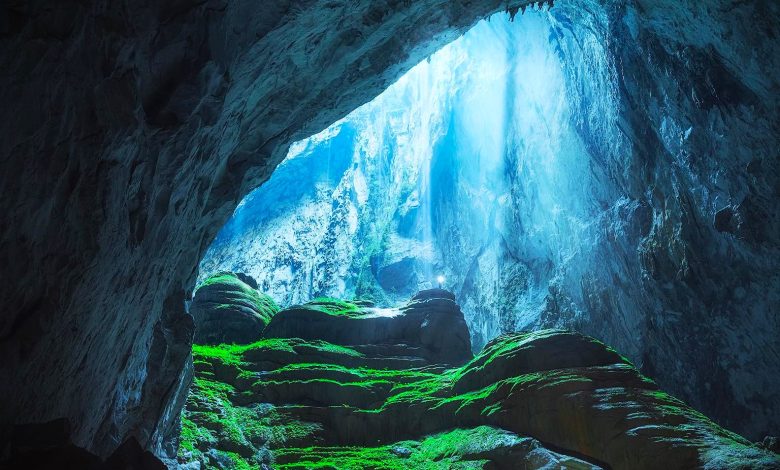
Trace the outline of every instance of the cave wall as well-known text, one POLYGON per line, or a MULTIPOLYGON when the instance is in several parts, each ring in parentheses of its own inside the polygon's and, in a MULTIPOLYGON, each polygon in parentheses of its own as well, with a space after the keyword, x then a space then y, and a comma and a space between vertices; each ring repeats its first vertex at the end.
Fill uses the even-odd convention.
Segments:
MULTIPOLYGON (((129 434, 162 455, 164 436, 174 424, 176 391, 186 386, 185 366, 193 327, 180 302, 191 290, 200 256, 242 197, 269 177, 290 143, 317 132, 379 93, 402 73, 481 18, 506 5, 498 1, 393 1, 349 2, 308 0, 303 2, 110 2, 5 2, 0 15, 0 141, 2 237, 0 241, 0 297, 6 301, 0 324, 2 434, 14 423, 70 417, 76 442, 105 455, 129 434)), ((577 326, 638 357, 644 370, 664 386, 728 426, 752 436, 776 426, 778 413, 778 207, 777 110, 778 88, 777 6, 772 2, 637 0, 633 2, 571 3, 572 17, 596 15, 595 32, 607 35, 619 80, 620 128, 632 143, 631 152, 620 161, 596 163, 637 210, 615 205, 604 207, 608 222, 588 251, 622 253, 586 272, 553 263, 559 282, 552 285, 543 323, 577 326), (622 303, 638 304, 643 315, 634 317, 622 303)), ((579 124, 584 141, 592 135, 585 120, 579 124)))
POLYGON ((0 242, 0 296, 6 304, 0 325, 0 351, 3 355, 0 415, 4 437, 14 423, 42 421, 63 416, 71 420, 75 442, 105 456, 130 434, 160 455, 168 431, 175 427, 177 390, 186 388, 188 352, 193 325, 181 302, 190 294, 199 258, 243 195, 267 179, 291 142, 317 132, 380 92, 402 73, 480 19, 507 4, 500 1, 281 1, 271 2, 178 1, 174 2, 5 2, 0 15, 0 136, 2 238, 0 242))
POLYGON ((581 330, 613 344, 663 386, 721 423, 754 439, 777 433, 779 303, 777 115, 778 61, 776 30, 777 7, 772 3, 688 5, 668 2, 558 1, 552 10, 526 12, 511 25, 501 14, 483 23, 427 61, 437 71, 430 77, 416 73, 323 134, 301 145, 286 165, 240 209, 202 262, 202 276, 218 269, 244 270, 264 281, 267 291, 284 303, 304 301, 319 295, 351 296, 377 293, 362 286, 366 271, 388 304, 443 272, 463 308, 476 349, 500 332, 555 326, 581 330), (407 92, 430 85, 434 100, 407 97, 407 92), (446 56, 453 46, 469 58, 460 60, 446 56), (280 191, 294 180, 299 194, 280 191), (411 146, 418 159, 402 158, 411 146), (394 276, 400 288, 383 281, 394 276), (388 168, 370 162, 390 160, 388 168))
MULTIPOLYGON (((579 185, 602 205, 587 230, 553 232, 544 247, 554 253, 570 253, 543 271, 552 279, 539 326, 565 325, 600 336, 627 354, 664 387, 728 427, 755 439, 778 432, 780 377, 778 303, 780 292, 780 210, 778 200, 780 162, 777 157, 780 122, 777 113, 780 58, 777 47, 778 4, 768 2, 705 2, 697 4, 639 1, 635 3, 616 2, 567 4, 553 14, 563 30, 570 23, 590 22, 593 35, 613 59, 617 77, 618 133, 603 128, 601 116, 583 113, 576 123, 589 154, 596 156, 579 185)), ((524 258, 539 246, 520 242, 514 248, 524 258)), ((520 227, 530 217, 520 212, 515 219, 520 227)), ((556 231, 566 222, 553 220, 556 231)), ((587 68, 568 73, 589 73, 587 68)))

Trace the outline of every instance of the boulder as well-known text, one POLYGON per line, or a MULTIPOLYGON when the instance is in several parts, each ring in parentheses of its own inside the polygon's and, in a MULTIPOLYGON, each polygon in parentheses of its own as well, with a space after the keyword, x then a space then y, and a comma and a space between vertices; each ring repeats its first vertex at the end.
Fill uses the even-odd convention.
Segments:
POLYGON ((264 334, 268 338, 300 338, 308 340, 323 340, 334 344, 356 346, 360 349, 371 349, 373 355, 396 356, 411 356, 423 359, 431 364, 461 365, 471 358, 471 347, 468 329, 459 306, 455 303, 453 294, 440 289, 434 289, 416 294, 405 306, 398 308, 377 308, 335 299, 322 298, 278 312, 270 322, 264 334))
POLYGON ((199 344, 216 344, 225 343, 246 344, 259 340, 264 329, 279 308, 270 297, 261 293, 256 289, 257 283, 250 277, 241 273, 219 272, 207 278, 197 289, 189 310, 195 321, 195 334, 194 343, 199 344))

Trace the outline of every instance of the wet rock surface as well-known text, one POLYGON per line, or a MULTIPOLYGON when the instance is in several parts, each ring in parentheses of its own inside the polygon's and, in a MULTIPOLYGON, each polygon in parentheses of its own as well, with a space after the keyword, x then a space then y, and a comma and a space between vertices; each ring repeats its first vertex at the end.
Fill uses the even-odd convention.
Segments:
MULTIPOLYGON (((390 326, 386 331, 406 331, 409 337, 387 336, 395 347, 385 348, 380 339, 372 349, 363 334, 374 335, 374 329, 343 328, 344 316, 360 322, 377 318, 375 308, 334 299, 322 299, 288 310, 295 315, 311 315, 324 339, 275 337, 270 327, 259 342, 247 345, 194 346, 195 381, 184 410, 180 462, 200 462, 208 466, 231 468, 243 464, 281 468, 539 468, 543 467, 637 469, 678 468, 774 468, 780 464, 780 456, 722 428, 677 399, 661 391, 653 381, 641 375, 628 360, 596 339, 565 330, 546 330, 500 336, 488 344, 481 353, 471 358, 469 345, 445 337, 458 337, 458 329, 440 329, 441 342, 461 351, 450 358, 467 356, 467 360, 433 359, 415 346, 416 331, 390 326)), ((448 300, 433 290, 409 303, 448 300)), ((407 321, 401 314, 384 319, 402 324, 407 321)), ((458 310, 449 312, 452 317, 463 316, 458 310)), ((286 317, 284 309, 272 321, 286 317)))

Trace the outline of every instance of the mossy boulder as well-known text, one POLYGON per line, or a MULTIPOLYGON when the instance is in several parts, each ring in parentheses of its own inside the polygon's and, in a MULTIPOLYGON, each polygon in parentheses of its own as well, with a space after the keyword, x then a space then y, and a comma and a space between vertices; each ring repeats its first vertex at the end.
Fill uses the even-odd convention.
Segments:
POLYGON ((207 278, 197 289, 190 307, 190 312, 195 321, 195 336, 194 340, 196 344, 217 344, 226 343, 247 344, 259 340, 266 326, 279 309, 273 299, 257 290, 257 283, 250 277, 244 274, 228 272, 219 272, 207 278))
POLYGON ((375 308, 363 303, 347 302, 335 299, 323 298, 279 312, 271 321, 264 336, 284 338, 296 337, 309 340, 319 339, 333 343, 372 349, 372 355, 419 357, 429 364, 440 363, 455 365, 463 364, 471 358, 471 347, 468 329, 461 311, 452 294, 442 289, 427 291, 425 296, 416 296, 407 304, 399 308, 375 308))

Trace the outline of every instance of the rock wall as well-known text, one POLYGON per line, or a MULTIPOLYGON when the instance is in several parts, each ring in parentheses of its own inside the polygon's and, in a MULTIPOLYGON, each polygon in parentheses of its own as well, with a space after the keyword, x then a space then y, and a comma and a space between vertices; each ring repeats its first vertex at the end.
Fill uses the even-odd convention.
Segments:
POLYGON ((0 324, 2 436, 13 423, 70 418, 75 442, 105 457, 129 435, 160 455, 176 414, 166 410, 183 387, 193 327, 182 300, 190 297, 198 262, 214 235, 244 195, 267 179, 291 143, 321 130, 384 89, 404 71, 458 35, 477 20, 507 5, 500 0, 456 1, 427 0, 262 2, 240 1, 6 2, 0 8, 0 175, 2 224, 0 297, 6 304, 0 324))
POLYGON ((780 373, 778 306, 780 262, 777 149, 780 121, 776 115, 780 69, 775 22, 762 20, 779 17, 778 6, 768 2, 734 5, 720 3, 559 1, 549 12, 527 12, 510 25, 505 15, 485 22, 423 64, 375 100, 321 134, 296 146, 271 180, 246 200, 202 261, 201 276, 222 268, 246 270, 264 281, 263 288, 285 304, 301 302, 318 295, 365 296, 392 304, 443 273, 463 308, 476 350, 500 332, 545 327, 568 327, 595 335, 615 345, 664 387, 727 426, 756 439, 778 433, 780 373))

